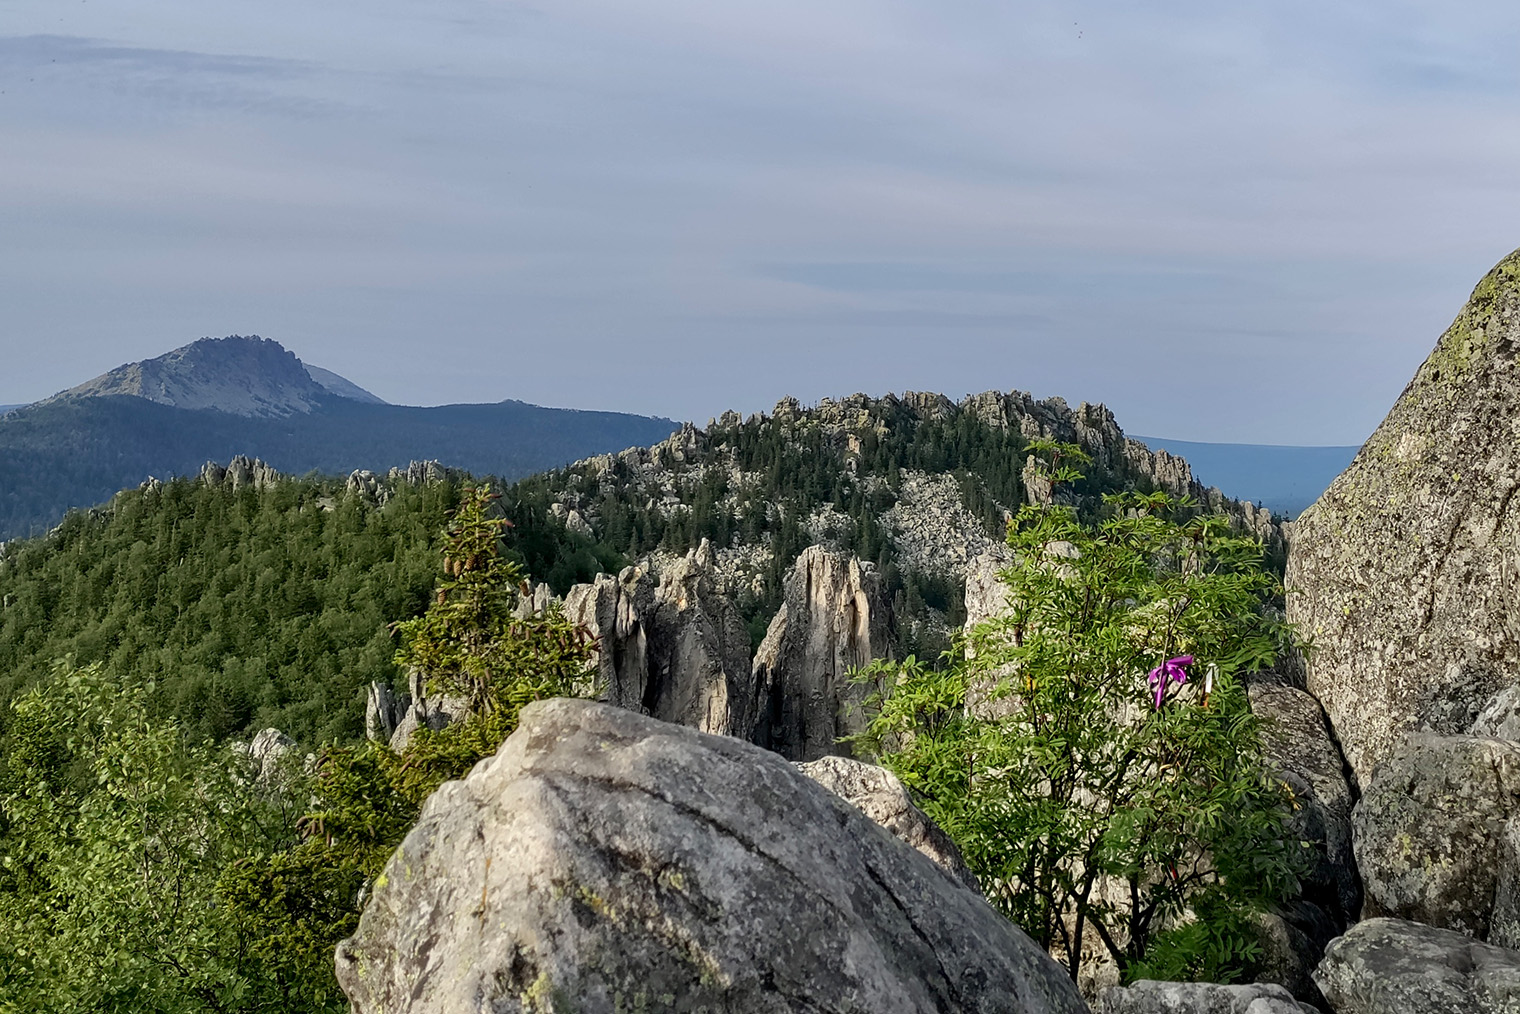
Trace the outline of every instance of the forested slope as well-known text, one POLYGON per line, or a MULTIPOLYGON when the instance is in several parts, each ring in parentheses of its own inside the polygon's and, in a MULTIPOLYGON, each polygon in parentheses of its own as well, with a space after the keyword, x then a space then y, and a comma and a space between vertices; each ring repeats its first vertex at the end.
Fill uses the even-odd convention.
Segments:
MULTIPOLYGON (((1264 514, 1196 486, 1182 462, 1125 440, 1105 408, 1013 395, 980 396, 957 405, 937 395, 847 399, 806 408, 784 401, 771 415, 726 416, 704 429, 689 427, 649 449, 602 456, 512 483, 499 483, 508 553, 530 577, 563 596, 573 585, 640 559, 656 570, 706 539, 715 547, 722 579, 758 643, 780 603, 782 579, 803 548, 822 541, 852 553, 880 569, 901 648, 934 657, 963 618, 962 595, 969 558, 999 549, 1006 514, 1043 493, 1025 472, 1030 441, 1055 438, 1081 445, 1092 460, 1067 496, 1088 518, 1102 515, 1104 492, 1163 487, 1211 501, 1280 551, 1280 536, 1264 514)), ((404 477, 282 478, 266 484, 180 479, 122 492, 103 509, 75 513, 45 538, 11 541, 0 553, 0 708, 62 657, 104 662, 112 673, 152 688, 152 706, 198 736, 222 739, 273 725, 309 744, 359 735, 364 689, 371 681, 396 682, 389 625, 422 611, 438 573, 437 534, 459 496, 462 473, 436 471, 444 482, 415 482, 404 477)))
POLYGON ((0 417, 0 539, 38 534, 57 523, 67 510, 101 504, 120 489, 134 487, 149 477, 193 476, 207 460, 224 462, 239 454, 258 457, 285 473, 344 475, 355 469, 385 470, 414 460, 437 459, 474 472, 517 478, 592 454, 660 441, 676 427, 671 421, 627 414, 546 408, 518 402, 426 408, 365 403, 323 395, 317 410, 281 417, 251 417, 212 410, 176 408, 137 397, 117 395, 59 400, 25 407, 0 417))

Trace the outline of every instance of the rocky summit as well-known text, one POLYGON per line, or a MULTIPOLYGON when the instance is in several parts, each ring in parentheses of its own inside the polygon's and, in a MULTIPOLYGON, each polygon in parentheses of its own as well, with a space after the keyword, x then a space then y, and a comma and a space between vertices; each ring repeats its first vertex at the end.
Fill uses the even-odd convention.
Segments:
POLYGON ((126 364, 54 396, 48 401, 124 395, 142 398, 162 405, 193 410, 208 409, 247 417, 279 417, 310 412, 332 395, 383 404, 377 397, 331 371, 309 368, 279 343, 258 337, 236 335, 223 338, 205 338, 152 359, 126 364))

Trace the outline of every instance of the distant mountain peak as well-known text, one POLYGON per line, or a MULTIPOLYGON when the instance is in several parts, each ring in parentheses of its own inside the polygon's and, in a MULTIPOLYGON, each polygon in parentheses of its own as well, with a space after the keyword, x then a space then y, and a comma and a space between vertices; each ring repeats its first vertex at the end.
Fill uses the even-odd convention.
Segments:
POLYGON ((204 338, 153 359, 126 364, 46 400, 50 401, 119 395, 132 396, 181 409, 208 409, 248 417, 283 417, 312 411, 333 395, 380 404, 382 400, 330 371, 308 366, 276 341, 255 336, 234 335, 222 338, 204 338))

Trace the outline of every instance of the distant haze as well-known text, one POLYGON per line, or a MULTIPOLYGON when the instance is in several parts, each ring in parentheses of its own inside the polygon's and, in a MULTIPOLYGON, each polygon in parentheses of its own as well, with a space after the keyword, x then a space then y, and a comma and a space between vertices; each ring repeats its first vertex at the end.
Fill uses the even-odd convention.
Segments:
POLYGON ((0 306, 0 401, 22 403, 207 335, 261 333, 393 404, 523 401, 696 419, 855 392, 1023 390, 1109 404, 1125 429, 1218 443, 1354 445, 1369 435, 1485 270, 1520 243, 1520 6, 1489 0, 1237 4, 934 0, 801 2, 380 0, 363 4, 8 1, 0 41, 0 306))
POLYGON ((1232 498, 1252 501, 1278 514, 1295 517, 1318 498, 1330 484, 1352 462, 1360 446, 1303 447, 1202 443, 1141 436, 1136 438, 1154 450, 1163 449, 1188 461, 1195 478, 1206 486, 1214 486, 1232 498))

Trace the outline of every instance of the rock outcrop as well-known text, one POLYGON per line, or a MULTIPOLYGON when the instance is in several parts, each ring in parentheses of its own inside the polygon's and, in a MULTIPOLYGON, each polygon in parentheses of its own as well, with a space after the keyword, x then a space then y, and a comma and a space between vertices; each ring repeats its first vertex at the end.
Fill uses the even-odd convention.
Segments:
POLYGON ((1364 916, 1387 915, 1456 930, 1481 940, 1488 935, 1506 822, 1520 813, 1520 742, 1415 734, 1375 770, 1355 808, 1353 821, 1356 858, 1366 894, 1364 916))
POLYGON ((815 545, 804 551, 784 580, 784 602, 755 655, 753 672, 756 698, 754 741, 794 760, 809 760, 844 751, 839 739, 863 730, 864 720, 858 708, 866 692, 848 681, 851 670, 892 654, 888 608, 882 594, 879 576, 871 565, 815 545))
POLYGON ((714 552, 705 538, 697 548, 665 569, 655 593, 649 654, 650 680, 646 693, 647 712, 655 717, 714 734, 746 736, 753 726, 752 670, 749 632, 736 605, 716 589, 714 552))
POLYGON ((389 745, 397 753, 403 753, 412 736, 421 728, 440 730, 466 717, 470 711, 468 701, 463 698, 445 694, 429 694, 423 674, 414 668, 408 671, 408 699, 398 705, 393 704, 394 728, 389 745))
POLYGON ((530 705, 502 750, 463 779, 440 787, 379 879, 355 935, 337 949, 337 975, 357 1014, 464 1014, 567 1010, 596 1014, 641 1010, 909 1014, 984 1011, 1075 1014, 1087 1010, 1067 977, 1035 944, 952 877, 778 757, 733 738, 710 736, 597 703, 559 700, 530 705))
POLYGON ((615 576, 600 573, 593 582, 573 587, 566 596, 564 610, 565 616, 595 638, 596 658, 595 696, 606 703, 636 711, 645 711, 646 691, 649 680, 649 639, 648 622, 653 611, 655 584, 647 571, 637 566, 628 566, 615 576))
POLYGON ((295 741, 276 728, 266 728, 257 733, 247 745, 239 744, 238 748, 248 759, 256 780, 267 785, 275 778, 285 757, 295 749, 295 741))
POLYGON ((799 770, 856 808, 896 837, 926 856, 970 889, 980 894, 981 889, 976 877, 967 866, 959 849, 938 825, 913 803, 906 789, 895 775, 883 767, 840 756, 826 756, 815 761, 799 763, 799 770))
POLYGON ((747 737, 752 729, 754 700, 748 631, 736 606, 716 588, 714 553, 705 539, 698 548, 667 566, 657 586, 643 567, 628 567, 616 578, 600 574, 594 583, 576 586, 566 595, 565 615, 595 638, 597 646, 597 697, 605 702, 711 733, 747 737))
POLYGON ((1098 1014, 1316 1014, 1315 1008, 1299 1002, 1282 986, 1271 984, 1224 985, 1209 983, 1187 983, 1140 980, 1127 987, 1112 987, 1101 996, 1098 1014))
POLYGON ((1349 467, 1295 524, 1288 570, 1288 615, 1315 644, 1307 664, 1307 689, 1323 703, 1359 781, 1410 731, 1420 729, 1445 734, 1465 733, 1495 693, 1520 681, 1520 506, 1520 341, 1520 252, 1505 259, 1485 277, 1384 420, 1349 467))
POLYGON ((278 482, 282 474, 258 458, 251 459, 243 455, 236 455, 225 468, 215 462, 208 462, 203 465, 199 474, 200 481, 208 485, 218 485, 225 484, 236 490, 249 486, 262 490, 278 482))
POLYGON ((964 596, 966 614, 965 625, 968 630, 980 623, 1004 612, 1008 605, 1008 588, 1000 579, 1000 572, 1010 565, 1010 551, 1000 548, 976 556, 968 563, 964 596))
POLYGON ((366 739, 387 743, 391 741, 401 716, 405 710, 388 686, 377 681, 372 681, 366 691, 365 724, 366 739))
POLYGON ((1358 924, 1330 945, 1315 977, 1335 1014, 1507 1014, 1520 1010, 1520 952, 1481 943, 1456 932, 1391 918, 1373 918, 1358 924))

